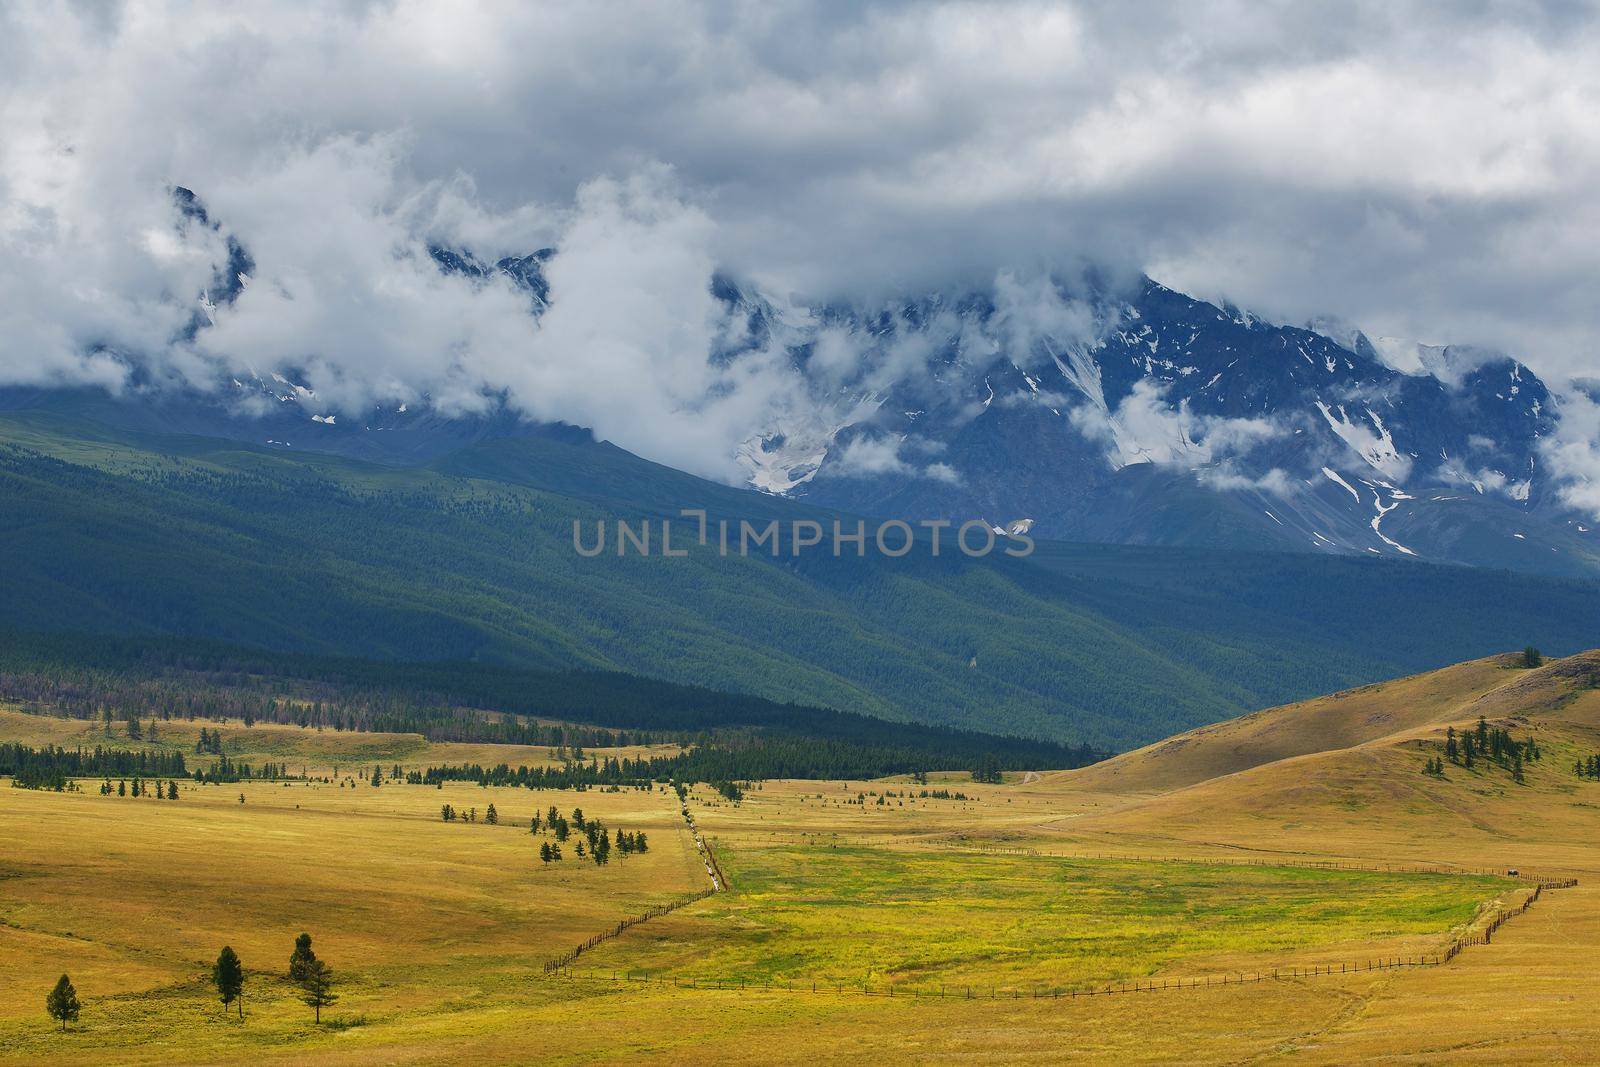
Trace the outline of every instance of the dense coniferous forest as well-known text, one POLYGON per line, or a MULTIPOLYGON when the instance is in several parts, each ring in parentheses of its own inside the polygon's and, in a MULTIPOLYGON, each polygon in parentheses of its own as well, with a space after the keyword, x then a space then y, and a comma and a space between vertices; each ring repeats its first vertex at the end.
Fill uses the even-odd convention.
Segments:
POLYGON ((98 746, 91 749, 68 749, 52 746, 37 748, 15 743, 0 743, 0 775, 13 777, 18 785, 36 788, 56 788, 68 778, 113 776, 162 777, 187 777, 184 756, 177 752, 116 749, 98 746))
MULTIPOLYGON (((1037 760, 1045 754, 1013 749, 1003 757, 986 750, 974 760, 972 753, 910 746, 896 747, 801 737, 756 736, 731 741, 718 737, 673 756, 594 759, 588 762, 568 761, 559 767, 455 765, 433 767, 415 776, 416 782, 469 781, 484 785, 511 785, 537 789, 564 789, 614 785, 638 787, 661 781, 704 782, 715 785, 763 779, 863 779, 936 770, 961 770, 975 764, 989 769, 984 781, 999 782, 1001 769, 1045 769, 1037 760)), ((1074 750, 1055 756, 1050 768, 1079 767, 1099 758, 1094 752, 1074 750)))
MULTIPOLYGON (((479 664, 399 664, 236 649, 210 642, 169 638, 109 638, 93 634, 0 634, 0 697, 84 720, 138 722, 142 718, 235 719, 322 728, 420 734, 430 740, 538 744, 570 751, 661 742, 693 747, 678 756, 597 768, 574 760, 565 771, 526 773, 559 775, 570 784, 610 784, 648 779, 722 780, 779 777, 860 777, 934 769, 963 769, 983 760, 1008 769, 1079 767, 1105 754, 1082 746, 881 720, 829 709, 786 704, 613 673, 533 671, 479 664)), ((199 774, 208 782, 279 776, 283 769, 240 766, 223 757, 199 774)), ((196 751, 222 756, 203 734, 196 751)), ((481 767, 460 776, 484 781, 481 767)))

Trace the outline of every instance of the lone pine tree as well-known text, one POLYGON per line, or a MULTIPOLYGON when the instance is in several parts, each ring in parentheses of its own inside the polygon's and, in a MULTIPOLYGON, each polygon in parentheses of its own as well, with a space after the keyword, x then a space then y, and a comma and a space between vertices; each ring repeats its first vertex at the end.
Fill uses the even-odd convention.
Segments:
POLYGON ((69 1022, 78 1021, 81 1006, 74 987, 67 974, 62 974, 46 999, 47 1010, 51 1017, 60 1022, 63 1032, 69 1022))
POLYGON ((242 1019, 242 997, 244 978, 241 961, 231 946, 224 946, 212 970, 212 979, 225 1010, 229 1005, 237 1000, 239 1014, 242 1019))

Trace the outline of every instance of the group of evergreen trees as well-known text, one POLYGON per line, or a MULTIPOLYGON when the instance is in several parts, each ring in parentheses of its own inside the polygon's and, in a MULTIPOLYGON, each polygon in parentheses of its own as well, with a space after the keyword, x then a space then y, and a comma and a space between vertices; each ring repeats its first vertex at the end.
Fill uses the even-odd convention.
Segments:
MULTIPOLYGON (((290 958, 286 977, 298 987, 301 1001, 313 1009, 315 1022, 320 1023, 320 1009, 334 1003, 339 997, 333 992, 334 978, 332 969, 314 954, 310 935, 303 932, 297 936, 290 958)), ((243 997, 246 976, 240 958, 230 946, 224 946, 212 968, 212 982, 225 1011, 230 1005, 237 1004, 239 1016, 243 1018, 243 997)))
POLYGON ((561 844, 569 839, 574 827, 582 835, 574 847, 577 858, 590 858, 598 867, 607 865, 613 852, 624 858, 631 854, 648 852, 648 836, 642 831, 609 830, 600 820, 585 816, 581 808, 573 808, 570 823, 553 804, 542 818, 536 813, 530 822, 530 834, 541 834, 548 831, 556 840, 540 842, 539 855, 542 863, 560 862, 563 858, 561 844))
MULTIPOLYGON (((471 808, 466 811, 461 811, 447 803, 441 806, 441 819, 446 823, 458 821, 469 824, 479 822, 479 817, 476 807, 471 808)), ((482 820, 489 825, 496 825, 499 821, 499 815, 494 804, 490 802, 482 820)))
POLYGON ((178 788, 175 781, 170 780, 163 785, 159 780, 148 781, 135 777, 130 784, 127 780, 119 780, 114 787, 108 777, 102 782, 99 792, 104 796, 110 795, 139 797, 152 795, 157 799, 165 799, 174 800, 178 799, 178 788))
MULTIPOLYGON (((142 725, 137 710, 130 709, 124 712, 126 736, 131 740, 156 742, 159 737, 159 731, 154 718, 150 718, 147 724, 142 725)), ((113 716, 110 708, 103 708, 102 712, 103 720, 103 732, 108 737, 112 736, 113 728, 113 716)))
POLYGON ((812 738, 751 734, 706 740, 675 755, 593 758, 586 762, 569 760, 557 766, 443 765, 407 773, 407 781, 430 786, 445 781, 465 781, 494 786, 520 786, 532 789, 579 789, 613 786, 644 789, 654 782, 677 780, 709 783, 731 800, 739 799, 727 787, 737 790, 735 783, 772 779, 863 780, 939 767, 950 769, 970 765, 976 781, 999 783, 1006 768, 1081 766, 1087 759, 1069 759, 1060 763, 1005 760, 987 751, 967 765, 957 755, 941 761, 924 750, 912 748, 886 748, 812 738))
POLYGON ((998 759, 991 753, 984 753, 971 769, 972 778, 975 782, 987 784, 1001 784, 1003 780, 1002 768, 998 759))
POLYGON ((18 743, 0 743, 0 776, 11 776, 18 787, 63 790, 68 779, 84 777, 112 777, 147 779, 168 778, 188 778, 210 784, 257 780, 275 781, 291 776, 284 764, 266 763, 257 768, 247 763, 236 763, 224 754, 204 770, 197 768, 191 773, 181 752, 156 750, 129 750, 100 747, 68 749, 52 746, 37 748, 18 743))
POLYGON ((1574 772, 1580 777, 1600 780, 1600 754, 1593 754, 1586 759, 1580 758, 1574 762, 1574 772))
POLYGON ((285 764, 265 763, 257 768, 248 763, 236 762, 224 755, 203 770, 198 768, 193 773, 194 780, 206 784, 234 783, 253 780, 276 781, 293 777, 285 764))
MULTIPOLYGON (((437 740, 558 746, 618 747, 668 742, 685 732, 525 722, 514 718, 491 717, 453 705, 449 691, 411 688, 404 679, 385 680, 387 674, 423 673, 429 686, 446 676, 430 666, 411 673, 405 667, 235 649, 206 642, 167 638, 154 642, 103 635, 7 634, 0 646, 0 698, 49 709, 73 718, 104 721, 109 736, 114 722, 124 721, 130 739, 154 740, 157 720, 269 722, 315 729, 415 733, 437 740)), ((222 731, 203 729, 195 752, 221 756, 222 731)))
POLYGON ((314 1021, 320 1025, 320 1010, 339 999, 332 991, 334 978, 332 970, 325 961, 318 959, 312 949, 310 935, 303 932, 297 936, 288 971, 288 977, 300 987, 302 1001, 314 1009, 314 1021))
MULTIPOLYGON (((691 777, 705 782, 765 778, 857 778, 967 767, 990 752, 1005 769, 1079 767, 1106 754, 1090 747, 898 722, 834 709, 793 705, 615 673, 532 671, 486 664, 391 663, 250 650, 191 639, 9 633, 0 644, 0 697, 80 719, 121 718, 146 739, 151 726, 134 726, 139 719, 274 722, 309 728, 421 734, 431 740, 534 744, 570 753, 570 764, 583 767, 583 749, 674 743, 700 753, 691 777)), ((198 753, 222 756, 221 731, 203 730, 198 753)))
MULTIPOLYGON (((1532 735, 1521 741, 1513 738, 1508 730, 1500 727, 1491 727, 1481 716, 1476 726, 1458 735, 1453 727, 1448 728, 1444 749, 1444 758, 1470 771, 1481 765, 1496 765, 1510 772, 1515 781, 1524 782, 1524 764, 1542 759, 1542 752, 1532 735)), ((1440 763, 1437 768, 1425 772, 1442 775, 1444 766, 1440 763)))

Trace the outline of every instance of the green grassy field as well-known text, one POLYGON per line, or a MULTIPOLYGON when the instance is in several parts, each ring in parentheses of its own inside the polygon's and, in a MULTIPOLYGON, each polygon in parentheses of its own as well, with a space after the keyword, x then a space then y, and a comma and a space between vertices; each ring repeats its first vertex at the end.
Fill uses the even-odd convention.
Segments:
POLYGON ((737 890, 694 909, 694 933, 655 937, 647 930, 594 953, 588 964, 650 975, 870 986, 1086 989, 1131 979, 1252 968, 1294 954, 1353 960, 1381 950, 1390 954, 1431 951, 1472 919, 1483 902, 1506 889, 1505 880, 1347 871, 926 852, 912 853, 868 847, 732 849, 723 865, 737 890))

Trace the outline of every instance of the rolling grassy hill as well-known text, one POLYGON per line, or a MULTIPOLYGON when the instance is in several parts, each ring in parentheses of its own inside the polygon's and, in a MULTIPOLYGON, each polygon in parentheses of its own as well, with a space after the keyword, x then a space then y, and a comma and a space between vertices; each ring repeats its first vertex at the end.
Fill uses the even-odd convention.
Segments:
POLYGON ((1439 721, 1463 721, 1465 706, 1505 686, 1515 656, 1499 655, 1263 711, 1199 728, 1113 758, 1073 778, 1081 786, 1118 792, 1137 791, 1165 792, 1281 760, 1348 748, 1439 721))
POLYGON ((830 525, 837 515, 694 479, 571 432, 540 432, 468 446, 424 465, 396 466, 190 436, 129 433, 58 413, 0 414, 0 534, 7 548, 6 582, 0 584, 0 624, 16 629, 183 634, 269 649, 382 658, 613 670, 879 716, 1125 747, 1244 711, 1529 642, 1563 652, 1600 640, 1596 584, 1454 568, 1280 554, 1042 544, 1033 558, 727 558, 696 546, 686 558, 581 558, 572 550, 572 522, 675 515, 682 506, 755 522, 806 515, 830 525))
POLYGON ((1077 817, 1052 824, 1048 837, 1184 852, 1199 848, 1243 856, 1298 854, 1311 857, 1371 854, 1380 842, 1385 860, 1473 862, 1600 872, 1600 860, 1591 843, 1600 800, 1600 783, 1575 775, 1574 762, 1600 751, 1600 649, 1526 668, 1510 653, 1271 710, 1191 731, 1080 771, 1050 775, 1040 788, 1055 789, 1067 804, 1095 798, 1077 817), (1426 761, 1444 756, 1447 733, 1473 730, 1481 717, 1518 740, 1533 739, 1542 756, 1524 765, 1524 781, 1516 781, 1509 767, 1480 758, 1472 768, 1446 761, 1441 776, 1423 773, 1426 761))

